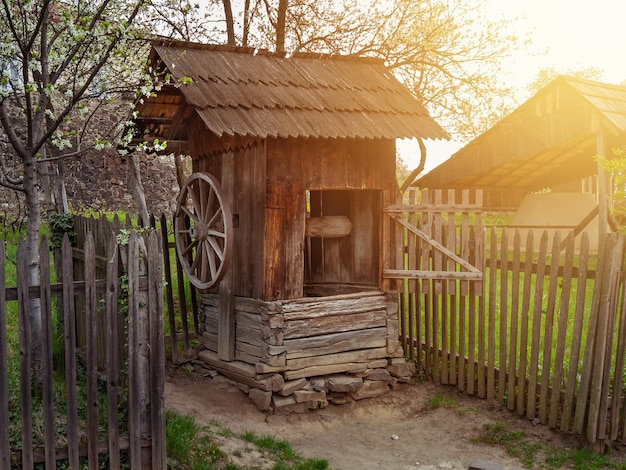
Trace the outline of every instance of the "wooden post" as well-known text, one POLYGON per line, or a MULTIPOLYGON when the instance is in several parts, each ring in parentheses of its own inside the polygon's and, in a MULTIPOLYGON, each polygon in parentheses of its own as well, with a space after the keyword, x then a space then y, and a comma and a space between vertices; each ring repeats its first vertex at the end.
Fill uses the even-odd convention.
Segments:
MULTIPOLYGON (((599 223, 599 236, 608 232, 608 200, 609 196, 608 192, 607 177, 601 161, 598 161, 597 165, 598 175, 598 199, 599 217, 598 215, 599 223)), ((597 135, 597 155, 601 157, 606 157, 605 141, 602 127, 599 128, 597 135)))
MULTIPOLYGON (((225 272, 224 276, 219 285, 219 299, 218 334, 218 359, 225 361, 233 361, 235 358, 235 352, 236 338, 235 334, 236 328, 234 308, 234 280, 232 262, 230 266, 224 266, 225 272)), ((236 211, 236 207, 233 203, 234 199, 235 174, 234 159, 234 153, 230 152, 224 156, 222 164, 222 179, 221 183, 226 194, 226 199, 231 203, 231 207, 236 211)))

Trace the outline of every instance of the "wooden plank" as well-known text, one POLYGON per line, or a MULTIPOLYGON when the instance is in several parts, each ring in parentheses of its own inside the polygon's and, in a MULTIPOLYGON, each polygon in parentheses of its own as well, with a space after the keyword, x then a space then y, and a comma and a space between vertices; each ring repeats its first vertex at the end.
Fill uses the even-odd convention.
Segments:
MULTIPOLYGON (((433 229, 432 234, 433 240, 445 249, 443 227, 443 214, 437 210, 432 213, 433 219, 433 229)), ((444 262, 441 251, 437 250, 433 250, 432 255, 432 270, 439 272, 444 271, 444 262)), ((442 190, 435 190, 434 195, 435 205, 442 203, 442 190)), ((435 294, 440 295, 442 294, 442 282, 436 281, 434 284, 435 294)), ((439 354, 438 339, 439 333, 438 333, 432 337, 435 340, 434 349, 437 355, 439 354)), ((439 316, 434 314, 434 318, 438 324, 439 322, 439 316)), ((440 366, 439 361, 437 357, 437 370, 440 366)), ((438 379, 437 374, 434 378, 438 379)), ((433 330, 438 332, 438 329, 433 330)))
POLYGON ((459 391, 464 391, 466 386, 466 367, 465 363, 466 349, 466 329, 467 305, 468 299, 461 289, 461 295, 459 301, 459 343, 458 352, 459 356, 458 375, 457 383, 459 391))
MULTIPOLYGON (((456 356, 456 351, 457 325, 456 327, 457 314, 456 310, 457 296, 456 281, 451 281, 447 283, 447 294, 444 300, 444 305, 449 306, 449 310, 445 312, 446 318, 449 314, 449 334, 444 328, 444 337, 448 338, 448 345, 444 346, 444 357, 443 369, 447 376, 447 384, 456 385, 456 373, 457 369, 456 356)), ((448 225, 447 230, 448 234, 447 241, 447 248, 451 251, 458 252, 457 241, 457 229, 454 212, 448 215, 448 225)), ((455 201, 455 190, 448 190, 448 202, 455 201)), ((456 271, 454 261, 448 259, 448 269, 451 271, 456 271)))
POLYGON ((600 243, 598 257, 591 309, 589 317, 587 321, 587 335, 583 360, 583 365, 578 387, 574 417, 573 430, 576 434, 582 435, 585 430, 585 422, 587 419, 588 405, 594 362, 594 358, 596 335, 598 324, 602 283, 605 270, 603 268, 607 263, 606 259, 608 248, 606 243, 600 243))
MULTIPOLYGON (((626 286, 626 278, 622 275, 620 278, 622 297, 622 302, 619 309, 617 342, 617 346, 615 358, 615 369, 613 377, 624 377, 626 346, 626 302, 623 301, 624 290, 626 286)), ((623 404, 620 403, 620 406, 611 406, 610 429, 611 429, 610 440, 615 442, 618 438, 620 433, 620 418, 623 411, 623 404)), ((623 388, 623 380, 614 380, 614 389, 612 393, 613 397, 621 397, 623 388)))
MULTIPOLYGON (((464 259, 470 260, 470 252, 469 248, 470 242, 469 220, 468 211, 463 211, 461 214, 460 241, 460 256, 464 259)), ((469 207, 469 199, 470 195, 469 190, 462 190, 461 197, 462 195, 462 205, 467 204, 469 207)), ((469 288, 469 282, 461 282, 461 295, 467 295, 469 288)))
POLYGON ((361 332, 349 332, 351 337, 346 337, 344 332, 325 336, 338 336, 334 343, 323 346, 311 347, 313 346, 305 346, 298 350, 294 350, 289 346, 283 346, 287 348, 286 355, 287 360, 316 356, 321 356, 360 349, 378 348, 387 346, 387 339, 381 328, 375 328, 371 330, 363 330, 362 332, 368 335, 362 334, 357 336, 353 333, 361 333, 361 332), (375 333, 369 333, 375 329, 375 333), (344 335, 341 339, 340 335, 344 335))
POLYGON ((141 451, 141 389, 140 351, 139 306, 139 298, 137 286, 139 271, 139 260, 138 245, 136 241, 136 234, 132 233, 127 252, 128 253, 127 270, 129 296, 128 301, 128 316, 129 320, 128 331, 128 413, 129 447, 131 468, 142 468, 141 451))
POLYGON ((67 416, 68 462, 70 468, 79 468, 79 448, 77 406, 76 361, 76 317, 74 299, 73 266, 71 255, 72 248, 67 234, 63 236, 62 249, 63 301, 64 335, 65 365, 65 381, 67 416))
POLYGON ((607 262, 602 280, 598 326, 596 336, 593 373, 590 386, 590 396, 586 437, 590 443, 605 439, 607 409, 609 405, 609 385, 611 362, 611 353, 612 349, 615 305, 614 296, 617 291, 617 282, 619 278, 619 271, 623 262, 623 241, 618 234, 608 234, 602 241, 608 244, 607 262))
POLYGON ((363 313, 387 308, 384 293, 377 291, 375 295, 368 294, 362 296, 358 294, 319 299, 312 299, 307 302, 291 302, 282 304, 283 316, 285 323, 302 320, 345 315, 352 315, 358 313, 363 313))
POLYGON ((109 466, 113 469, 120 469, 120 452, 119 445, 120 435, 119 428, 118 405, 120 370, 119 348, 111 346, 118 344, 119 339, 118 316, 118 259, 119 255, 115 238, 111 236, 108 247, 107 279, 106 304, 106 312, 107 324, 106 335, 108 347, 106 353, 106 359, 107 409, 109 466))
POLYGON ((56 469, 55 448, 55 432, 54 399, 52 339, 52 310, 50 290, 50 251, 47 236, 44 235, 40 243, 39 252, 40 274, 40 300, 42 320, 41 324, 42 330, 42 350, 43 384, 43 408, 45 455, 45 467, 51 469, 56 469))
POLYGON ((508 322, 510 314, 508 310, 509 296, 509 241, 508 230, 504 229, 502 232, 502 238, 500 244, 500 310, 499 314, 500 318, 500 328, 498 362, 498 403, 504 405, 504 397, 507 387, 507 377, 506 373, 507 365, 506 361, 507 345, 509 333, 509 327, 508 322))
POLYGON ((218 354, 221 360, 227 361, 234 360, 235 350, 235 327, 234 296, 233 283, 234 285, 234 274, 230 266, 226 268, 226 273, 221 281, 219 286, 220 304, 218 315, 218 354))
MULTIPOLYGON (((469 395, 473 395, 476 389, 475 384, 478 379, 478 387, 482 386, 484 391, 485 375, 484 359, 485 345, 485 309, 483 303, 479 303, 478 310, 476 304, 479 286, 476 281, 470 284, 468 304, 468 354, 467 385, 466 390, 469 395), (476 371, 476 347, 478 343, 478 371, 476 371), (478 339, 476 328, 477 314, 478 316, 478 339)), ((470 237, 474 240, 476 235, 476 230, 472 228, 470 237)), ((475 254, 476 258, 472 260, 477 262, 478 254, 476 250, 475 254)))
POLYGON ((539 252, 537 262, 537 271, 534 298, 532 324, 531 349, 529 372, 529 378, 526 415, 528 419, 534 419, 536 415, 536 405, 538 378, 538 371, 539 349, 542 333, 541 324, 543 303, 544 281, 547 253, 547 242, 548 236, 547 231, 544 231, 540 240, 539 252))
MULTIPOLYGON (((433 294, 432 281, 425 278, 421 284, 424 295, 422 298, 422 304, 424 315, 424 342, 425 350, 424 373, 427 378, 431 378, 433 363, 432 338, 432 314, 431 309, 432 301, 431 294, 433 294)), ((432 245, 422 237, 417 236, 421 242, 422 249, 421 254, 422 270, 427 271, 431 269, 431 261, 433 249, 432 245)), ((432 228, 431 219, 431 214, 423 211, 420 228, 429 240, 432 228)), ((422 201, 427 203, 430 199, 430 191, 424 190, 422 193, 422 201)))
POLYGON ((285 339, 283 345, 276 348, 276 350, 285 351, 291 354, 305 353, 310 348, 323 348, 347 340, 363 340, 365 341, 381 337, 386 337, 387 331, 387 327, 377 327, 375 328, 360 330, 352 330, 344 332, 333 332, 329 334, 313 336, 303 337, 295 339, 285 339))
MULTIPOLYGON (((465 359, 466 355, 467 333, 467 295, 469 291, 469 283, 461 280, 459 288, 459 334, 458 347, 459 363, 457 367, 458 373, 457 383, 460 391, 465 391, 466 371, 466 366, 465 359)), ((460 240, 460 256, 464 259, 470 259, 470 252, 469 247, 470 239, 469 222, 467 212, 463 212, 461 215, 460 240)), ((461 194, 462 200, 462 204, 469 203, 469 191, 463 190, 461 194)))
POLYGON ((510 341, 508 365, 508 375, 507 408, 512 411, 515 410, 516 402, 516 380, 517 372, 516 368, 517 360, 518 338, 519 304, 520 288, 521 250, 521 236, 519 230, 515 230, 513 241, 513 245, 511 283, 511 314, 510 341))
POLYGON ((262 329, 252 328, 244 324, 237 324, 236 329, 237 343, 242 342, 254 345, 259 347, 263 344, 265 344, 263 340, 263 334, 262 329))
POLYGON ((448 250, 439 242, 434 238, 432 238, 413 225, 396 216, 393 216, 396 221, 414 233, 420 238, 425 241, 435 249, 439 253, 451 258, 451 259, 470 272, 481 272, 476 268, 463 259, 448 250))
POLYGON ((388 204, 384 206, 384 212, 389 213, 421 212, 433 212, 438 211, 446 213, 457 213, 461 212, 465 213, 482 212, 483 210, 482 205, 474 204, 465 204, 463 201, 461 204, 451 203, 448 201, 447 203, 437 204, 436 203, 430 204, 419 204, 412 202, 408 204, 388 204))
MULTIPOLYGON (((183 271, 182 265, 180 262, 177 248, 175 252, 176 260, 177 279, 179 298, 179 305, 181 321, 183 344, 183 351, 187 351, 190 346, 189 336, 188 319, 187 304, 186 300, 185 275, 183 271)), ((192 289, 191 285, 189 289, 192 289)), ((136 447, 135 443, 134 447, 136 447)))
POLYGON ((282 242, 282 234, 286 232, 285 221, 283 215, 284 210, 280 208, 265 207, 265 259, 264 263, 266 271, 264 276, 265 280, 264 293, 263 298, 266 300, 272 300, 284 298, 285 279, 284 246, 282 242))
POLYGON ((332 364, 328 365, 307 367, 302 369, 285 371, 283 375, 286 381, 300 378, 311 377, 330 374, 347 372, 345 373, 351 373, 364 372, 369 368, 370 364, 369 362, 365 362, 361 363, 354 363, 332 364))
POLYGON ((242 324, 248 326, 252 328, 260 329, 264 326, 272 328, 282 328, 284 325, 284 317, 281 315, 273 315, 268 318, 268 320, 263 320, 262 315, 258 314, 254 314, 246 312, 236 311, 235 316, 236 324, 238 325, 242 324))
POLYGON ((19 337, 20 361, 20 381, 22 426, 21 432, 22 444, 22 464, 24 468, 33 468, 33 454, 32 449, 33 445, 32 420, 31 374, 32 356, 31 325, 29 310, 28 287, 28 262, 23 238, 19 243, 17 255, 17 277, 18 299, 19 337))
MULTIPOLYGON (((531 292, 531 283, 532 279, 531 272, 531 263, 525 263, 524 274, 524 281, 522 297, 521 322, 520 343, 520 360, 518 376, 518 384, 517 411, 519 416, 524 416, 526 409, 526 384, 528 357, 529 316, 531 292)), ((534 231, 528 231, 526 238, 526 257, 534 255, 534 231)))
MULTIPOLYGON (((401 296, 400 323, 401 337, 401 341, 403 349, 411 361, 415 362, 416 358, 416 349, 422 349, 415 347, 417 341, 415 333, 417 312, 414 310, 418 281, 414 280, 407 280, 408 286, 408 291, 405 296, 401 296)), ((415 270, 417 266, 417 237, 411 232, 407 230, 407 266, 409 270, 415 270)), ((417 214, 411 210, 408 215, 408 221, 413 224, 416 224, 417 218, 417 214)), ((416 199, 416 192, 414 188, 409 191, 409 202, 414 203, 416 199)))
POLYGON ((577 379, 584 318, 589 246, 588 235, 584 231, 581 237, 578 258, 578 273, 576 287, 576 301, 574 319, 574 324, 569 354, 569 368, 566 381, 560 428, 562 432, 569 432, 574 404, 575 393, 577 388, 577 379))
MULTIPOLYGON (((557 230, 553 237, 553 243, 551 255, 550 278, 548 288, 548 296, 547 305, 545 313, 545 323, 543 337, 544 339, 541 387, 539 401, 539 419, 542 424, 547 424, 548 420, 548 394, 551 382, 550 372, 552 367, 553 333, 554 325, 555 309, 559 279, 558 273, 559 271, 561 244, 560 234, 557 230)), ((558 389, 560 389, 560 384, 552 384, 558 389)))
MULTIPOLYGON (((379 283, 384 291, 391 291, 392 289, 390 281, 382 275, 384 269, 388 269, 392 264, 392 258, 395 254, 391 248, 391 241, 392 219, 388 216, 383 216, 381 223, 381 248, 379 254, 379 274, 378 272, 379 283)), ((390 190, 383 190, 383 199, 385 203, 390 201, 390 190)))
POLYGON ((148 271, 149 285, 148 296, 150 355, 149 361, 150 373, 150 421, 152 442, 151 449, 152 450, 150 468, 156 470, 163 470, 167 468, 166 459, 165 398, 165 358, 163 328, 163 290, 161 255, 159 248, 160 239, 157 233, 153 231, 148 236, 148 271))
POLYGON ((8 358, 7 347, 7 334, 6 295, 5 260, 4 243, 0 243, 0 468, 10 468, 11 455, 9 429, 8 408, 9 404, 8 385, 8 367, 7 362, 8 358))
POLYGON ((338 316, 315 318, 286 322, 283 332, 284 340, 289 339, 320 335, 335 332, 351 331, 386 326, 386 310, 379 310, 367 312, 350 314, 349 316, 338 316))
POLYGON ((90 470, 98 469, 97 436, 98 431, 97 386, 98 377, 97 362, 97 301, 95 289, 96 270, 95 265, 95 247, 93 238, 89 232, 85 244, 85 308, 86 330, 86 371, 87 393, 87 413, 88 461, 90 470))
POLYGON ((165 272, 167 308, 168 312, 168 324, 170 332, 169 339, 171 354, 171 359, 174 364, 178 363, 178 355, 177 336, 174 305, 171 265, 168 238, 167 219, 163 213, 160 220, 161 227, 161 238, 163 245, 163 263, 165 272))
POLYGON ((563 274, 561 282, 561 295, 558 322, 557 326, 558 330, 552 390, 550 401, 550 412, 548 424, 552 428, 557 428, 560 409, 560 401, 562 388, 566 347, 567 331, 569 320, 570 299, 572 295, 571 286, 574 257, 574 250, 575 246, 573 233, 570 232, 561 245, 561 249, 565 248, 565 254, 563 270, 563 274))
POLYGON ((500 323, 499 334, 498 381, 497 387, 498 393, 497 398, 500 405, 504 405, 505 393, 507 386, 507 377, 506 373, 507 367, 507 345, 509 332, 508 323, 509 314, 508 309, 508 305, 510 293, 508 279, 509 272, 508 249, 508 230, 504 229, 502 233, 500 256, 501 261, 500 272, 500 312, 499 319, 500 323))
POLYGON ((366 349, 316 356, 305 357, 287 360, 286 370, 297 370, 305 368, 338 364, 370 361, 376 359, 386 358, 387 354, 386 345, 382 347, 371 349, 366 349))
POLYGON ((202 350, 198 355, 199 359, 205 362, 211 366, 222 371, 227 371, 237 375, 252 378, 256 377, 257 373, 254 366, 238 361, 229 361, 231 362, 222 361, 215 352, 207 350, 202 350))
POLYGON ((203 344, 203 346, 214 352, 217 352, 217 334, 215 333, 203 332, 201 336, 203 344))
POLYGON ((445 280, 450 281, 460 280, 465 281, 478 280, 482 280, 483 276, 482 273, 469 272, 451 271, 423 270, 410 270, 386 269, 382 272, 385 278, 394 279, 413 279, 436 280, 441 281, 445 280))
MULTIPOLYGON (((234 360, 235 352, 235 327, 234 304, 234 276, 235 274, 232 262, 224 267, 224 274, 219 286, 219 310, 218 333, 218 356, 223 360, 227 361, 234 360)), ((221 183, 225 194, 225 200, 232 205, 236 204, 235 197, 236 192, 235 183, 235 176, 236 170, 234 152, 230 151, 223 154, 221 159, 222 169, 221 183)), ((237 208, 233 207, 234 210, 238 212, 237 208)))
MULTIPOLYGON (((496 325, 497 274, 497 269, 496 262, 498 249, 497 238, 497 231, 493 227, 491 231, 490 239, 489 298, 489 306, 487 314, 488 324, 487 359, 487 373, 486 396, 488 400, 494 400, 495 396, 495 339, 496 335, 495 331, 496 325)), ((486 395, 481 395, 479 381, 479 395, 482 399, 486 395)), ((482 368, 482 362, 479 361, 479 372, 482 368)), ((479 350, 482 349, 479 344, 479 350)))

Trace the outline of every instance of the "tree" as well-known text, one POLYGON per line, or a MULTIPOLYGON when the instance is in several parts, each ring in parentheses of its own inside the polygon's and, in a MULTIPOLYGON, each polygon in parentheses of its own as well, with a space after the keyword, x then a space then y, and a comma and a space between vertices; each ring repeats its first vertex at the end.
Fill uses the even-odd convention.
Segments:
POLYGON ((369 0, 343 0, 332 2, 318 2, 314 0, 248 0, 236 3, 240 9, 231 13, 232 20, 221 11, 229 1, 211 2, 206 10, 209 17, 222 19, 203 40, 223 42, 227 31, 233 31, 238 44, 279 51, 322 53, 379 57, 429 110, 435 119, 461 140, 472 138, 499 120, 516 105, 511 90, 504 85, 501 60, 527 44, 528 39, 513 34, 514 21, 488 21, 484 19, 482 3, 471 0, 448 1, 444 0, 392 0, 386 3, 369 0))
MULTIPOLYGON (((89 2, 78 0, 2 0, 0 15, 0 30, 4 39, 0 42, 0 121, 4 134, 2 142, 0 185, 23 193, 27 215, 26 232, 23 248, 28 266, 28 283, 38 285, 38 241, 41 218, 39 192, 45 167, 89 148, 99 149, 113 145, 112 136, 121 134, 120 127, 115 124, 105 131, 91 126, 93 114, 108 106, 125 106, 116 98, 130 89, 120 84, 135 82, 137 77, 136 51, 139 46, 133 24, 146 4, 146 0, 93 0, 89 2)), ((41 312, 37 301, 32 301, 30 308, 35 378, 40 383, 41 343, 41 312)))

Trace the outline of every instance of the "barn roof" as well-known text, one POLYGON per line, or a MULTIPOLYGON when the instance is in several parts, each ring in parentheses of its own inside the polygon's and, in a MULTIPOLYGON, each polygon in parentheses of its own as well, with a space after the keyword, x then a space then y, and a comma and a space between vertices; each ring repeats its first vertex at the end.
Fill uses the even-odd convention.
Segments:
POLYGON ((593 157, 597 154, 597 133, 602 127, 608 156, 612 156, 611 149, 626 144, 626 87, 607 84, 564 76, 560 76, 491 128, 470 142, 433 170, 416 181, 414 185, 424 188, 459 188, 470 189, 479 188, 485 191, 486 203, 493 208, 514 208, 525 194, 550 187, 555 187, 597 173, 597 164, 593 157))
POLYGON ((393 139, 418 137, 433 139, 448 139, 448 135, 429 115, 427 111, 379 60, 312 54, 298 54, 288 57, 248 48, 193 44, 169 41, 153 44, 153 63, 161 63, 176 81, 188 76, 194 83, 177 87, 167 86, 140 106, 137 126, 142 134, 171 139, 185 139, 183 126, 179 125, 182 105, 188 105, 198 114, 208 129, 218 137, 238 135, 254 137, 373 138, 393 139))

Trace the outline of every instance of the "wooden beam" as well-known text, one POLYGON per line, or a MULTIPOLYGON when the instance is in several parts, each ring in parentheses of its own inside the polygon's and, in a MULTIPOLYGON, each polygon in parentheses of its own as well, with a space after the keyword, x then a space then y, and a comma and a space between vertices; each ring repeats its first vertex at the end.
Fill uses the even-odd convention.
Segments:
MULTIPOLYGON (((608 232, 608 191, 607 176, 601 161, 598 161, 597 165, 598 175, 598 196, 599 218, 599 236, 608 232)), ((597 135, 597 155, 601 157, 606 157, 606 152, 604 134, 601 125, 597 135)))

